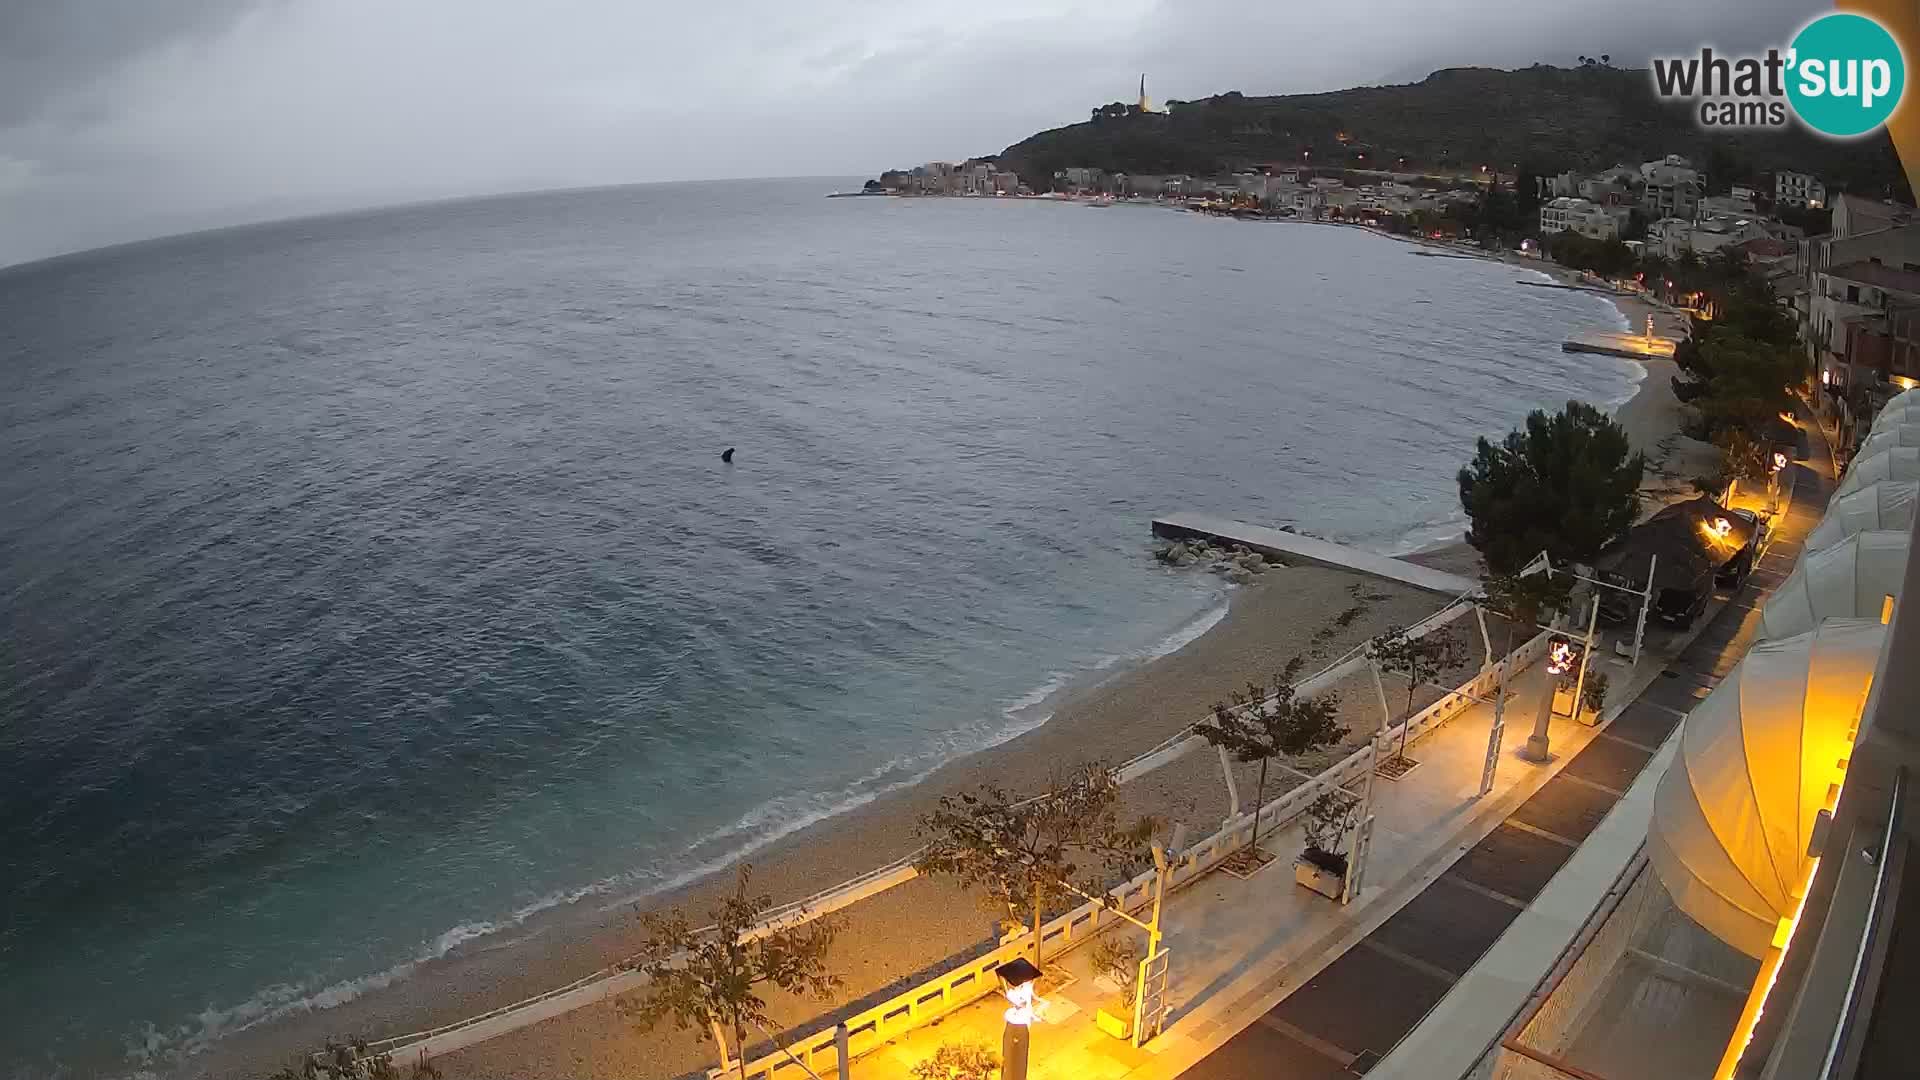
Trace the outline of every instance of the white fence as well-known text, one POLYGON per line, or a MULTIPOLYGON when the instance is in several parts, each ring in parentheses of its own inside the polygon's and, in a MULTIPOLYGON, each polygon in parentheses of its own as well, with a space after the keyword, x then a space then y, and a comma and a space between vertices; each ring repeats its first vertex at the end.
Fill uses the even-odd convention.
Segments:
MULTIPOLYGON (((645 977, 615 964, 559 988, 455 1022, 370 1043, 369 1053, 390 1053, 403 1064, 425 1061, 637 989, 645 977)), ((775 908, 743 936, 749 939, 817 919, 914 879, 919 850, 807 898, 775 908)), ((1005 947, 859 1015, 873 1020, 870 1031, 897 1035, 904 1017, 919 1022, 970 1002, 994 986, 977 987, 961 975, 1005 951, 1005 947)), ((1493 688, 1494 670, 1490 665, 1472 680, 1413 717, 1410 742, 1466 708, 1493 688)), ((1250 812, 1228 822, 1219 832, 1189 849, 1180 866, 1197 865, 1199 869, 1175 870, 1178 884, 1206 871, 1240 845, 1236 840, 1252 828, 1250 812)), ((1121 782, 1133 781, 1207 744, 1189 727, 1116 767, 1121 782)), ((1114 919, 1084 914, 1090 907, 1105 911, 1105 906, 1091 902, 1043 926, 1043 939, 1066 947, 1114 919)), ((1298 683, 1297 690, 1306 696, 1323 692, 1366 665, 1365 643, 1298 683)), ((1307 785, 1281 796, 1261 810, 1262 830, 1292 818, 1314 798, 1307 785)), ((1409 628, 1409 637, 1423 637, 1475 611, 1474 604, 1458 600, 1409 628)), ((1322 773, 1324 779, 1343 784, 1359 776, 1365 748, 1322 773)), ((1512 654, 1518 671, 1542 654, 1547 635, 1541 634, 1512 654)), ((773 1076, 774 1058, 791 1067, 789 1059, 779 1054, 751 1064, 748 1076, 773 1076)), ((1124 892, 1151 878, 1149 873, 1121 887, 1124 892)), ((827 1055, 831 1055, 832 1030, 827 1031, 827 1055)), ((1017 948, 998 962, 1018 956, 1017 948)), ((808 1060, 796 1046, 795 1056, 808 1060)))
MULTIPOLYGON (((847 1019, 850 1057, 857 1058, 891 1039, 998 990, 993 969, 1029 952, 1027 932, 1010 933, 999 947, 847 1019)), ((1111 891, 1112 902, 1089 901, 1042 924, 1043 955, 1055 956, 1084 942, 1121 919, 1113 907, 1131 912, 1151 903, 1155 872, 1150 869, 1111 891)), ((805 1080, 800 1063, 818 1073, 837 1067, 836 1030, 830 1026, 796 1040, 785 1053, 777 1051, 746 1064, 744 1080, 805 1080)), ((1228 821, 1220 830, 1177 854, 1169 876, 1169 889, 1177 889, 1204 875, 1249 841, 1255 817, 1250 811, 1228 821)), ((1321 784, 1303 783, 1258 810, 1262 832, 1289 823, 1319 796, 1323 783, 1345 785, 1363 778, 1371 748, 1362 747, 1318 775, 1321 784)), ((1407 737, 1410 745, 1492 693, 1499 673, 1491 666, 1411 718, 1407 737)), ((1512 653, 1513 672, 1525 669, 1545 653, 1550 634, 1542 632, 1512 653)))

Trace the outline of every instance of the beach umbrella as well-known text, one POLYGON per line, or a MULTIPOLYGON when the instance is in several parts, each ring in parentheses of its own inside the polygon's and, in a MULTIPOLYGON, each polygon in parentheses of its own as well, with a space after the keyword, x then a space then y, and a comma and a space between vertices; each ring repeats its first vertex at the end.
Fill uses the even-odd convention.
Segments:
POLYGON ((1817 815, 1836 793, 1886 631, 1876 620, 1829 620, 1814 632, 1758 643, 1685 719, 1678 750, 1657 787, 1647 840, 1651 865, 1677 907, 1720 940, 1756 958, 1764 955, 1781 920, 1792 915, 1806 885, 1811 835, 1817 815))
POLYGON ((1760 636, 1768 639, 1783 638, 1813 630, 1828 618, 1879 620, 1891 614, 1891 603, 1898 595, 1909 555, 1910 537, 1906 531, 1861 531, 1824 550, 1806 552, 1764 606, 1760 636))
POLYGON ((1895 446, 1907 447, 1920 446, 1920 423, 1898 423, 1883 425, 1877 424, 1861 443, 1856 453, 1856 457, 1866 457, 1884 447, 1895 446))
POLYGON ((1872 483, 1832 500, 1825 515, 1804 541, 1804 551, 1811 552, 1830 547, 1849 536, 1864 530, 1886 530, 1911 531, 1914 520, 1916 500, 1920 495, 1920 481, 1885 480, 1872 483))
POLYGON ((1884 447, 1870 455, 1857 456, 1848 467, 1835 492, 1835 498, 1884 480, 1920 480, 1920 447, 1884 447))

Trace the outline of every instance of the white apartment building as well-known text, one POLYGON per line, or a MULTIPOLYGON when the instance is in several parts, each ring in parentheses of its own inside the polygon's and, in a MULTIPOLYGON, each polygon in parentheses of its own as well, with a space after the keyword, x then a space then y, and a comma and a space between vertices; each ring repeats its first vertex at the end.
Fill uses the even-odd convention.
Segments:
POLYGON ((1775 201, 1779 205, 1818 209, 1827 205, 1827 192, 1823 183, 1816 177, 1810 174, 1787 171, 1775 173, 1775 201))
POLYGON ((1642 210, 1651 219, 1674 217, 1691 219, 1697 215, 1699 199, 1704 192, 1704 180, 1687 159, 1679 155, 1668 155, 1661 160, 1642 164, 1639 171, 1642 210))
POLYGON ((1620 218, 1608 208, 1581 198, 1561 196, 1542 204, 1539 211, 1540 230, 1543 235, 1565 231, 1572 231, 1594 239, 1612 239, 1619 235, 1620 218))
POLYGON ((1688 252, 1703 256, 1734 244, 1767 236, 1766 228, 1758 219, 1731 215, 1716 215, 1696 221, 1675 217, 1664 218, 1649 225, 1646 241, 1648 249, 1669 258, 1677 258, 1688 252))

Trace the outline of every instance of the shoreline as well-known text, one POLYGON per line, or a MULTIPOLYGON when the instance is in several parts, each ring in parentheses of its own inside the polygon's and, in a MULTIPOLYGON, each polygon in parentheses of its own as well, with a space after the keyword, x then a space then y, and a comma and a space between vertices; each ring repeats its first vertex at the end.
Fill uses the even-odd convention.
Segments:
MULTIPOLYGON (((1271 572, 1159 642, 1172 647, 1126 658, 1070 681, 1028 707, 1043 720, 1005 741, 966 753, 929 772, 763 842, 742 860, 754 865, 754 890, 782 902, 816 892, 913 850, 912 823, 941 796, 986 780, 1016 789, 1040 782, 1048 769, 1071 760, 1124 760, 1185 727, 1250 677, 1275 670, 1320 627, 1368 595, 1367 612, 1333 640, 1330 656, 1396 623, 1410 623, 1442 605, 1440 598, 1334 570, 1298 566, 1271 572)), ((293 1012, 223 1038, 176 1070, 182 1074, 241 1077, 261 1074, 330 1039, 391 1036, 457 1020, 577 979, 632 953, 639 935, 634 909, 680 906, 696 913, 732 884, 726 868, 689 852, 696 865, 671 886, 635 895, 590 892, 535 913, 516 925, 455 945, 442 955, 360 980, 369 988, 332 1008, 293 1012)), ((607 1005, 596 1005, 439 1059, 449 1075, 519 1076, 598 1075, 672 1076, 704 1066, 711 1051, 690 1034, 664 1031, 640 1036, 607 1005)), ((945 882, 917 880, 847 909, 848 938, 861 944, 838 954, 851 998, 876 994, 985 941, 989 920, 972 899, 945 882)), ((1226 811, 1224 786, 1212 755, 1191 755, 1127 787, 1127 805, 1186 822, 1197 836, 1212 831, 1226 811)), ((1669 438, 1659 427, 1678 407, 1658 362, 1644 363, 1634 394, 1611 409, 1642 448, 1669 438)), ((1456 533, 1401 557, 1478 577, 1478 556, 1456 533)), ((778 1000, 774 1014, 785 1023, 818 1014, 819 1007, 778 1000)), ((1348 695, 1349 723, 1365 719, 1369 692, 1348 695)), ((1615 308, 1628 321, 1639 298, 1615 296, 1615 308)), ((1529 260, 1518 267, 1546 274, 1559 268, 1529 260)), ((1369 230, 1417 245, 1425 241, 1369 230)))
MULTIPOLYGON (((811 894, 914 850, 913 822, 945 795, 989 781, 1016 790, 1042 783, 1049 771, 1074 760, 1124 761, 1204 716, 1210 705, 1304 649, 1312 631, 1365 597, 1366 613, 1329 643, 1328 660, 1392 624, 1413 622, 1445 604, 1441 597, 1322 567, 1271 569, 1260 581, 1232 589, 1224 614, 1188 643, 1156 658, 1116 663, 1092 683, 1063 686, 1040 707, 1054 706, 1047 721, 1004 742, 961 756, 919 779, 773 840, 749 857, 755 892, 770 894, 777 903, 811 894)), ((457 1020, 583 977, 633 952, 640 937, 635 911, 679 906, 693 914, 733 885, 723 869, 634 903, 600 895, 536 915, 522 925, 418 965, 407 976, 329 1009, 297 1013, 233 1034, 184 1064, 195 1076, 255 1076, 330 1038, 386 1037, 457 1020)), ((860 939, 840 960, 850 999, 868 996, 986 941, 991 919, 972 899, 945 881, 919 879, 848 908, 843 940, 860 939), (890 927, 884 932, 854 931, 858 924, 890 927)), ((676 1076, 705 1065, 709 1051, 693 1035, 666 1030, 639 1036, 607 1006, 595 1005, 439 1059, 449 1075, 526 1076, 575 1075, 566 1056, 597 1047, 595 1075, 676 1076)), ((1226 792, 1213 755, 1193 754, 1127 786, 1124 798, 1131 813, 1150 812, 1187 823, 1195 836, 1211 832, 1226 813, 1226 792)), ((820 1011, 816 1005, 781 1002, 775 1016, 791 1024, 820 1011)), ((1353 720, 1366 719, 1371 696, 1348 694, 1353 720)))

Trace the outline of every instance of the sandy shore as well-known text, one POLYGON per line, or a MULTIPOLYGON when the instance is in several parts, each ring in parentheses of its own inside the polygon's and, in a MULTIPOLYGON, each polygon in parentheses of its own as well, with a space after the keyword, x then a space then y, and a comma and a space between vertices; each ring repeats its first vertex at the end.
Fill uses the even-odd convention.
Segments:
MULTIPOLYGON (((790 836, 753 857, 755 887, 780 901, 807 895, 914 849, 913 823, 943 795, 990 781, 1015 790, 1032 789, 1054 768, 1089 760, 1121 761, 1164 740, 1251 679, 1269 675, 1310 646, 1315 632, 1351 608, 1360 612, 1321 646, 1327 660, 1395 624, 1412 623, 1443 605, 1441 597, 1322 568, 1274 568, 1257 583, 1235 589, 1227 617, 1185 648, 1069 695, 1045 725, 1009 743, 953 762, 918 784, 790 836)), ((324 1012, 295 1016, 235 1036, 192 1065, 193 1075, 248 1076, 330 1038, 389 1035, 454 1020, 565 983, 631 952, 638 935, 634 909, 603 912, 589 900, 532 928, 422 967, 405 980, 324 1012)), ((581 1010, 447 1057, 439 1063, 448 1077, 672 1077, 709 1065, 711 1050, 688 1032, 639 1033, 608 1004, 581 1010)), ((848 983, 837 1005, 884 993, 963 951, 986 946, 992 925, 990 913, 947 883, 920 880, 848 908, 834 962, 848 983)), ((1195 753, 1128 786, 1124 799, 1131 813, 1151 813, 1202 837, 1219 826, 1228 804, 1216 757, 1195 753)), ((1345 688, 1343 708, 1357 743, 1380 718, 1368 683, 1345 688)), ((817 1002, 781 1002, 776 1014, 785 1023, 801 1023, 823 1010, 817 1002)), ((699 908, 727 879, 704 882, 675 898, 699 908)), ((1461 627, 1475 667, 1482 655, 1476 631, 1461 627)))
MULTIPOLYGON (((1060 696, 1049 723, 1011 742, 951 763, 921 783, 789 836, 753 856, 755 889, 781 901, 803 897, 914 849, 913 823, 942 796, 989 781, 1016 790, 1033 789, 1051 769, 1087 760, 1121 761, 1162 741, 1250 680, 1270 676, 1351 608, 1359 611, 1321 645, 1328 659, 1393 625, 1413 622, 1441 606, 1440 597, 1332 570, 1300 567, 1274 570, 1252 585, 1236 588, 1227 617, 1184 649, 1060 696)), ((230 1038, 178 1070, 181 1076, 255 1077, 330 1039, 384 1037, 460 1019, 576 979, 630 953, 639 937, 636 910, 593 898, 553 912, 516 931, 494 935, 335 1008, 283 1018, 230 1038)), ((784 1024, 803 1024, 823 1011, 894 992, 960 953, 987 947, 993 919, 975 900, 944 882, 919 880, 847 909, 833 964, 846 978, 845 992, 833 1003, 777 1001, 774 1014, 784 1024)), ((438 1060, 448 1078, 676 1077, 712 1064, 712 1048, 688 1032, 640 1033, 608 1003, 581 1010, 438 1060)), ((1128 809, 1186 825, 1195 838, 1217 829, 1227 807, 1216 757, 1193 754, 1127 787, 1128 809)), ((1670 388, 1671 361, 1653 361, 1635 397, 1616 411, 1637 446, 1658 462, 1649 485, 1667 484, 1691 464, 1677 434, 1680 407, 1670 388)), ((1380 719, 1369 682, 1342 688, 1344 714, 1356 746, 1380 719)), ((1456 542, 1408 558, 1471 576, 1480 574, 1477 552, 1456 542)), ((660 900, 699 910, 732 879, 718 876, 660 900)), ((1647 304, 1624 296, 1615 300, 1632 324, 1644 323, 1647 304)), ((1477 632, 1466 622, 1457 629, 1476 667, 1482 654, 1477 632)))

